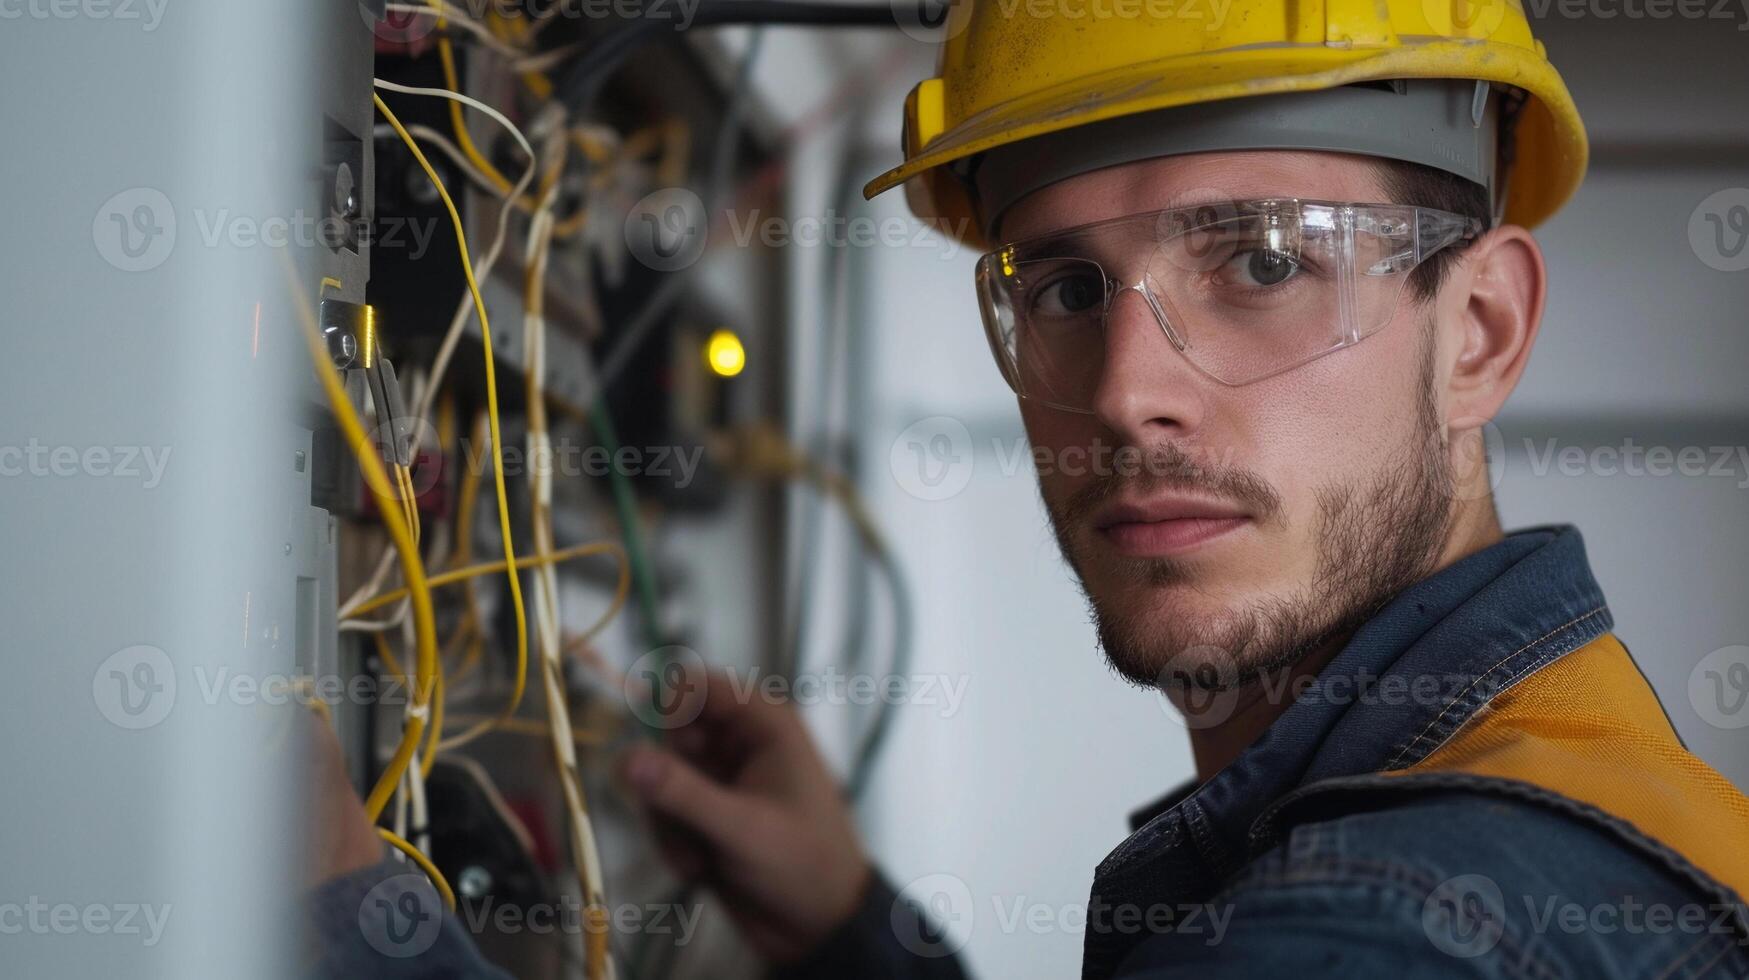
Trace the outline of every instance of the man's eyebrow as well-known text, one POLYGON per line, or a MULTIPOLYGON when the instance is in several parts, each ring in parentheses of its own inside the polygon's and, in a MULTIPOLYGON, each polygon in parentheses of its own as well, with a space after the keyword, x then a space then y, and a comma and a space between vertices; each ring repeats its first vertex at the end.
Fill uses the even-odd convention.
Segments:
POLYGON ((1240 203, 1260 200, 1291 199, 1291 195, 1274 195, 1242 197, 1222 194, 1204 188, 1179 193, 1166 199, 1160 206, 1096 222, 1075 226, 1055 232, 1048 232, 1036 237, 1006 239, 1005 244, 1023 245, 1028 252, 1047 253, 1061 250, 1065 245, 1082 237, 1088 228, 1101 226, 1112 223, 1149 217, 1157 219, 1163 213, 1176 211, 1193 212, 1203 209, 1215 209, 1220 214, 1236 214, 1240 203))
POLYGON ((1040 238, 1020 241, 1025 258, 1045 258, 1061 256, 1066 253, 1073 254, 1072 244, 1084 240, 1084 236, 1065 231, 1066 232, 1049 233, 1040 238))
POLYGON ((1043 234, 1035 238, 1022 239, 1011 243, 1019 247, 1021 258, 1082 257, 1138 244, 1152 244, 1157 237, 1157 211, 1147 211, 1043 234))

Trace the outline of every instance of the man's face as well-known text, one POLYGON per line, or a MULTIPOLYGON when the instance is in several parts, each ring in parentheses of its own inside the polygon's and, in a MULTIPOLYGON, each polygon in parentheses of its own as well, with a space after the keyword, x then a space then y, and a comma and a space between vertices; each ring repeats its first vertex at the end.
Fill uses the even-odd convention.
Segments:
MULTIPOLYGON (((1114 668, 1131 681, 1147 685, 1226 687, 1291 664, 1362 622, 1393 594, 1427 574, 1444 546, 1451 521, 1453 484, 1437 405, 1433 305, 1418 303, 1406 287, 1389 325, 1359 343, 1275 376, 1234 388, 1198 372, 1173 346, 1143 301, 1130 294, 1113 301, 1106 328, 1106 357, 1091 415, 1066 412, 1023 398, 1019 402, 1030 440, 1054 462, 1040 469, 1040 486, 1058 538, 1093 607, 1102 645, 1114 668)), ((1096 172, 1043 188, 1008 210, 999 233, 1015 241, 1127 214, 1227 200, 1284 197, 1331 201, 1386 202, 1373 165, 1362 158, 1337 154, 1259 151, 1162 158, 1096 172)))

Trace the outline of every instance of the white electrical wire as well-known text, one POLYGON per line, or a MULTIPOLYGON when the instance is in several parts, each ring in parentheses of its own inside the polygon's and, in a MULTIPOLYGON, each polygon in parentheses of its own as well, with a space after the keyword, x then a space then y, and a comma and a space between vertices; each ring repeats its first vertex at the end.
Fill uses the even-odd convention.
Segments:
POLYGON ((407 86, 377 78, 372 81, 376 88, 405 94, 443 98, 462 103, 481 112, 494 120, 507 130, 532 162, 535 157, 535 153, 530 143, 521 130, 498 110, 487 104, 464 94, 441 88, 407 86))
POLYGON ((472 19, 470 15, 439 0, 430 0, 430 3, 409 3, 393 2, 386 4, 386 11, 394 13, 404 13, 441 16, 450 24, 460 28, 475 36, 487 47, 511 60, 521 59, 529 53, 493 34, 486 26, 472 19))
POLYGON ((536 54, 527 54, 512 60, 512 65, 517 71, 544 73, 576 56, 583 49, 581 44, 571 44, 536 54))
POLYGON ((338 629, 340 633, 355 632, 366 633, 383 632, 400 627, 403 618, 397 609, 397 614, 390 618, 377 620, 361 619, 346 619, 339 622, 338 629))
MULTIPOLYGON (((423 124, 406 124, 407 131, 422 143, 436 146, 460 170, 483 191, 494 196, 501 196, 500 192, 492 185, 489 178, 469 160, 457 145, 443 132, 423 124)), ((396 136, 392 126, 382 124, 373 129, 373 135, 379 138, 396 136)))
POLYGON ((409 838, 418 850, 429 854, 430 842, 430 829, 425 780, 420 752, 415 752, 406 777, 408 783, 412 826, 415 832, 414 836, 409 838))
MULTIPOLYGON (((550 563, 538 569, 535 609, 550 732, 571 833, 572 850, 579 867, 585 908, 593 908, 606 899, 598 845, 581 783, 567 699, 556 572, 550 563)), ((545 425, 544 396, 546 321, 539 300, 547 270, 553 226, 552 206, 558 189, 556 181, 546 194, 531 222, 524 253, 529 263, 528 280, 533 297, 525 304, 524 331, 524 371, 529 383, 530 427, 527 439, 530 459, 550 459, 550 437, 545 425)), ((552 522, 552 474, 549 466, 537 466, 530 471, 531 511, 537 554, 550 554, 555 546, 552 522)), ((617 972, 610 954, 602 959, 607 980, 613 980, 617 972)), ((553 134, 553 141, 565 140, 564 132, 553 134)))
MULTIPOLYGON (((565 690, 556 573, 550 564, 537 572, 536 628, 545 668, 548 715, 575 852, 579 860, 586 905, 602 902, 605 892, 598 846, 582 790, 565 690)), ((536 152, 522 132, 496 109, 465 95, 445 89, 404 86, 377 79, 377 87, 400 93, 450 99, 484 112, 509 131, 530 159, 527 169, 501 205, 496 236, 481 265, 478 279, 487 279, 504 246, 512 203, 523 198, 540 164, 536 152)), ((531 216, 526 254, 535 283, 544 281, 558 187, 555 181, 531 216)), ((431 368, 429 382, 419 396, 416 419, 426 419, 472 309, 464 296, 431 368)), ((397 800, 396 821, 403 834, 409 814, 420 831, 425 831, 426 801, 416 755, 397 800)), ((525 357, 537 400, 543 387, 545 346, 544 317, 534 309, 525 311, 525 357)), ((551 552, 554 544, 551 523, 551 473, 543 468, 536 471, 530 487, 544 520, 539 521, 540 549, 551 552)), ((562 112, 543 118, 552 141, 565 139, 562 112)), ((460 161, 461 152, 429 131, 421 135, 460 161)), ((548 436, 544 430, 530 435, 532 454, 548 436)), ((387 628, 400 620, 400 612, 389 619, 363 628, 387 628)), ((604 960, 608 980, 617 974, 611 954, 604 960)), ((415 845, 424 850, 423 836, 415 845)))

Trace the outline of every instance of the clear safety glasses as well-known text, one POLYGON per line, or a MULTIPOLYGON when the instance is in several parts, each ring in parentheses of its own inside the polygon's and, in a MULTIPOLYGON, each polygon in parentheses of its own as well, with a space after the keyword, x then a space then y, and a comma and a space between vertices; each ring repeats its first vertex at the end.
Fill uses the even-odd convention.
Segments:
POLYGON ((1231 202, 1126 216, 1004 246, 980 258, 976 273, 983 318, 993 351, 1010 386, 1021 396, 1070 411, 1089 412, 1106 369, 1109 319, 1122 301, 1145 305, 1171 344, 1198 370, 1226 386, 1252 383, 1356 343, 1391 321, 1409 272, 1438 250, 1480 234, 1481 222, 1443 211, 1407 206, 1272 199, 1231 202))

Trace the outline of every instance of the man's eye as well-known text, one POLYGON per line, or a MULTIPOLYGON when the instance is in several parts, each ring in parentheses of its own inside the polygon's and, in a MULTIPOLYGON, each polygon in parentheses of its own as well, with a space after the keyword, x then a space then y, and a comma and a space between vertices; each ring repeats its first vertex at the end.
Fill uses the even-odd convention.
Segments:
POLYGON ((1255 248, 1236 253, 1225 263, 1224 272, 1238 285, 1259 288, 1277 286, 1289 280, 1299 271, 1300 265, 1291 255, 1278 250, 1267 248, 1255 248))
POLYGON ((1034 295, 1033 308, 1035 313, 1048 316, 1063 316, 1081 313, 1100 306, 1104 297, 1103 280, 1093 274, 1065 274, 1041 286, 1034 295))

